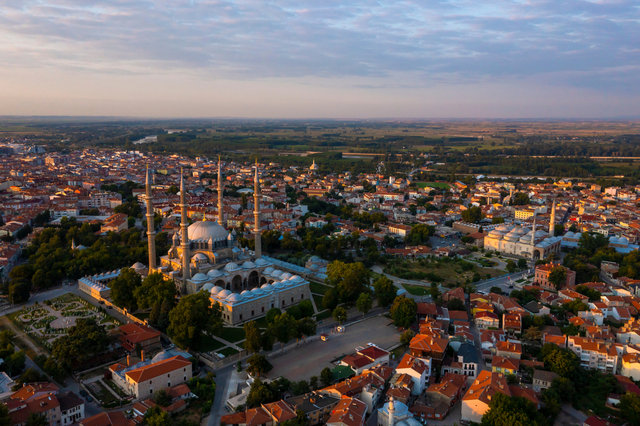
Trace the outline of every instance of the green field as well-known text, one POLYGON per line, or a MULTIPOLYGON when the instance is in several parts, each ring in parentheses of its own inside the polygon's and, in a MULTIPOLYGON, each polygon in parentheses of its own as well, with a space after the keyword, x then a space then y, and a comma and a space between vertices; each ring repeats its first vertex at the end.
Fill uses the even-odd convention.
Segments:
POLYGON ((445 182, 417 182, 416 185, 421 188, 430 187, 430 188, 443 189, 447 189, 447 191, 450 187, 450 185, 445 182))
POLYGON ((411 294, 417 296, 424 296, 429 294, 428 287, 424 286, 413 285, 407 284, 403 284, 403 287, 411 294))

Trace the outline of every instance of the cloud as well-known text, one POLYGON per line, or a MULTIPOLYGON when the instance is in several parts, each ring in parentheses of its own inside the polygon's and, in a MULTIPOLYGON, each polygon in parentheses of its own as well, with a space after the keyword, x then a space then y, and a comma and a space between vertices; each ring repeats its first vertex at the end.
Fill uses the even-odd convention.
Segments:
POLYGON ((22 0, 0 4, 0 55, 5 71, 30 69, 124 76, 130 75, 177 74, 229 81, 246 82, 276 79, 302 81, 312 85, 329 80, 340 86, 350 82, 353 88, 390 89, 401 87, 432 88, 441 85, 465 85, 499 82, 505 79, 623 94, 638 94, 640 83, 637 70, 640 65, 640 9, 635 1, 524 0, 508 2, 493 0, 404 1, 384 0, 319 1, 213 0, 22 0))

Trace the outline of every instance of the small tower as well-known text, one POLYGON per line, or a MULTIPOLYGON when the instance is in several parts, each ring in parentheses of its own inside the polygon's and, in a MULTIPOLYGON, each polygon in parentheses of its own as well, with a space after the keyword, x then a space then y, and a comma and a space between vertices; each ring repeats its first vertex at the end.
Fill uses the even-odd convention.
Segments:
POLYGON ((261 251, 261 239, 260 216, 260 204, 259 181, 259 177, 258 162, 256 158, 255 170, 254 187, 254 228, 255 248, 254 250, 256 258, 260 258, 262 254, 261 251))
POLYGON ((154 212, 152 202, 151 175, 148 165, 147 164, 146 177, 146 191, 145 195, 146 207, 147 229, 148 249, 148 260, 149 274, 153 273, 156 269, 156 259, 155 234, 154 212))
POLYGON ((182 169, 181 168, 180 187, 180 197, 181 219, 180 227, 181 231, 182 270, 183 276, 182 275, 183 282, 190 278, 190 249, 188 235, 188 230, 187 207, 185 195, 186 193, 182 169))
POLYGON ((549 236, 552 237, 554 236, 555 226, 556 205, 556 201, 554 197, 550 218, 549 229, 549 236))

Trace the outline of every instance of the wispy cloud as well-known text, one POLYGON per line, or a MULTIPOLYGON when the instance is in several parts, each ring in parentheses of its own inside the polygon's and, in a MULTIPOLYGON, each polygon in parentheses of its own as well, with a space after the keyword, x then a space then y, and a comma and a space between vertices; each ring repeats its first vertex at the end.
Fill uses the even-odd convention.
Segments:
POLYGON ((470 84, 505 79, 540 80, 544 84, 639 94, 640 80, 637 70, 640 65, 640 7, 635 0, 606 1, 554 0, 487 1, 467 0, 420 1, 368 0, 337 1, 195 0, 23 0, 0 3, 0 59, 5 70, 36 69, 124 75, 144 75, 150 73, 185 73, 236 81, 254 81, 258 79, 339 79, 353 82, 353 87, 428 87, 439 84, 470 84), (357 81, 371 78, 377 81, 357 81))

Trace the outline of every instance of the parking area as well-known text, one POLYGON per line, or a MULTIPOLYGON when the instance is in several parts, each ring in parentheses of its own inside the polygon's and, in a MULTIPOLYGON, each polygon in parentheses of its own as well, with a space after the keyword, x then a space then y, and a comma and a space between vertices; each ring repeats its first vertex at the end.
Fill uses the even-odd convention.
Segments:
POLYGON ((314 341, 289 352, 269 359, 274 368, 267 374, 271 378, 283 376, 293 381, 306 380, 313 376, 319 376, 322 369, 326 367, 333 367, 331 361, 353 352, 357 346, 363 346, 370 342, 386 349, 399 343, 399 333, 388 318, 381 316, 376 316, 346 327, 346 332, 339 334, 331 334, 328 340, 324 342, 320 340, 314 341))

